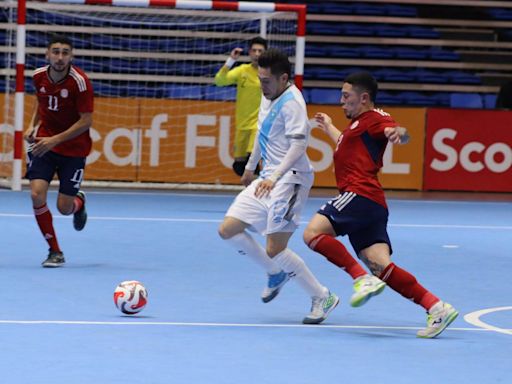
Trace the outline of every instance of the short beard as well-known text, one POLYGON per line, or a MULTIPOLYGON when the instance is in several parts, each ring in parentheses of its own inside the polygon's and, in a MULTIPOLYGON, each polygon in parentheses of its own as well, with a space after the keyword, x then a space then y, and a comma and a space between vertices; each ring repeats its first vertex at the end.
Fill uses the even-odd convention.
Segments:
POLYGON ((56 65, 51 65, 51 68, 56 72, 63 72, 67 71, 69 67, 72 64, 67 64, 69 65, 65 65, 61 70, 56 68, 56 65))

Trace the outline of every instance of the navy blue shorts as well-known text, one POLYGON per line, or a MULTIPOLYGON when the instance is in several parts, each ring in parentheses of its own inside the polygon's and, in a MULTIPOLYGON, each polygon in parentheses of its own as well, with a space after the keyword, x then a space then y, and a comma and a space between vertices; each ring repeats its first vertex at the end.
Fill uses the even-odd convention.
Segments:
POLYGON ((387 243, 392 254, 391 243, 387 232, 388 210, 381 205, 367 198, 358 195, 352 192, 344 192, 335 198, 329 201, 318 210, 319 214, 326 216, 331 223, 337 235, 348 235, 351 244, 357 255, 362 250, 376 243, 387 243))
POLYGON ((86 157, 71 157, 62 155, 49 151, 41 157, 32 156, 30 152, 28 155, 29 159, 26 177, 30 180, 41 179, 46 180, 49 184, 57 172, 60 183, 59 192, 66 195, 75 196, 79 190, 83 179, 86 157))

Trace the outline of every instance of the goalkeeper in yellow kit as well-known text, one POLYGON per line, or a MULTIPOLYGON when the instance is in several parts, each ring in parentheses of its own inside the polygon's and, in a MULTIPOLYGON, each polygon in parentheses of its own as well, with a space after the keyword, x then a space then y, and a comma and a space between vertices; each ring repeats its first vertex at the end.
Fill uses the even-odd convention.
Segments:
POLYGON ((237 85, 236 108, 236 124, 234 150, 234 157, 233 170, 237 175, 242 176, 253 147, 255 137, 257 133, 257 121, 261 98, 261 92, 260 83, 258 77, 258 58, 267 48, 267 41, 261 37, 255 37, 249 41, 249 55, 251 63, 239 65, 235 68, 231 69, 238 59, 243 51, 243 49, 238 47, 233 49, 225 63, 215 76, 215 85, 220 86, 237 85))

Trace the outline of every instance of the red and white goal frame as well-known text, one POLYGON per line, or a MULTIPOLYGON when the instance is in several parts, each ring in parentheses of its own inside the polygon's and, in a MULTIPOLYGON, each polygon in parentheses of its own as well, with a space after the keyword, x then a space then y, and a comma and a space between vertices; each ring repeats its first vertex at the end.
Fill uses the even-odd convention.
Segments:
MULTIPOLYGON (((297 24, 296 29, 295 65, 294 80, 297 87, 302 90, 304 67, 306 20, 306 5, 300 4, 288 4, 242 1, 190 0, 40 0, 40 2, 60 4, 95 5, 103 5, 123 7, 157 7, 186 10, 217 10, 243 12, 255 12, 268 13, 281 12, 296 13, 297 24)), ((10 186, 12 190, 21 190, 22 184, 22 165, 24 118, 25 78, 27 74, 25 68, 26 44, 26 22, 27 0, 18 0, 17 24, 16 29, 16 75, 14 105, 14 133, 12 175, 10 186)))

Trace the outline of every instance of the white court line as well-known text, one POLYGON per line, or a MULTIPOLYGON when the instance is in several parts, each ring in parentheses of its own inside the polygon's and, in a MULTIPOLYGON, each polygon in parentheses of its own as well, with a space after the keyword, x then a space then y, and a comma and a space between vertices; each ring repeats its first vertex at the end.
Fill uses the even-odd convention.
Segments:
MULTIPOLYGON (((169 196, 210 198, 214 197, 227 198, 234 198, 238 192, 234 190, 232 194, 212 193, 189 193, 160 190, 155 192, 147 191, 128 191, 122 190, 108 191, 92 190, 87 192, 87 194, 108 195, 118 196, 116 195, 151 196, 169 196)), ((471 205, 478 204, 512 204, 512 202, 506 201, 486 201, 470 200, 466 201, 454 200, 439 200, 417 199, 386 198, 388 202, 400 203, 425 204, 448 204, 452 205, 471 204, 471 205)), ((336 191, 332 195, 326 196, 312 196, 308 197, 308 200, 322 201, 327 201, 336 196, 336 191)), ((0 189, 0 192, 17 193, 7 189, 0 189)), ((48 194, 57 194, 58 190, 49 190, 48 194)), ((30 193, 29 189, 21 191, 21 193, 30 193)))
POLYGON ((475 326, 480 327, 487 330, 505 334, 512 335, 512 329, 506 329, 497 327, 484 322, 479 318, 484 315, 495 312, 503 311, 512 310, 512 305, 507 307, 497 307, 475 311, 467 314, 464 316, 464 320, 469 323, 475 326))
MULTIPOLYGON (((359 329, 382 330, 416 330, 423 329, 420 327, 394 326, 375 326, 353 325, 326 325, 286 324, 273 324, 243 323, 222 323, 200 322, 158 322, 138 321, 135 317, 132 321, 96 321, 40 320, 0 320, 0 324, 21 325, 88 325, 127 326, 166 326, 189 327, 217 327, 250 328, 303 328, 307 329, 314 328, 341 329, 359 329)), ((490 330, 481 328, 472 328, 450 327, 446 330, 457 331, 471 331, 484 332, 490 330)))
MULTIPOLYGON (((89 216, 87 220, 120 221, 135 221, 158 222, 183 222, 206 223, 218 223, 222 222, 222 219, 206 219, 202 218, 192 219, 183 218, 135 217, 121 217, 99 216, 89 216)), ((387 224, 391 227, 406 228, 444 228, 467 229, 475 229, 482 230, 480 229, 501 230, 512 230, 512 226, 482 225, 436 224, 406 224, 408 223, 401 224, 387 224)), ((33 214, 0 213, 0 217, 25 218, 33 218, 33 214)), ((54 215, 53 218, 60 219, 71 219, 71 216, 54 215)), ((300 224, 307 224, 307 221, 301 221, 300 224)))

